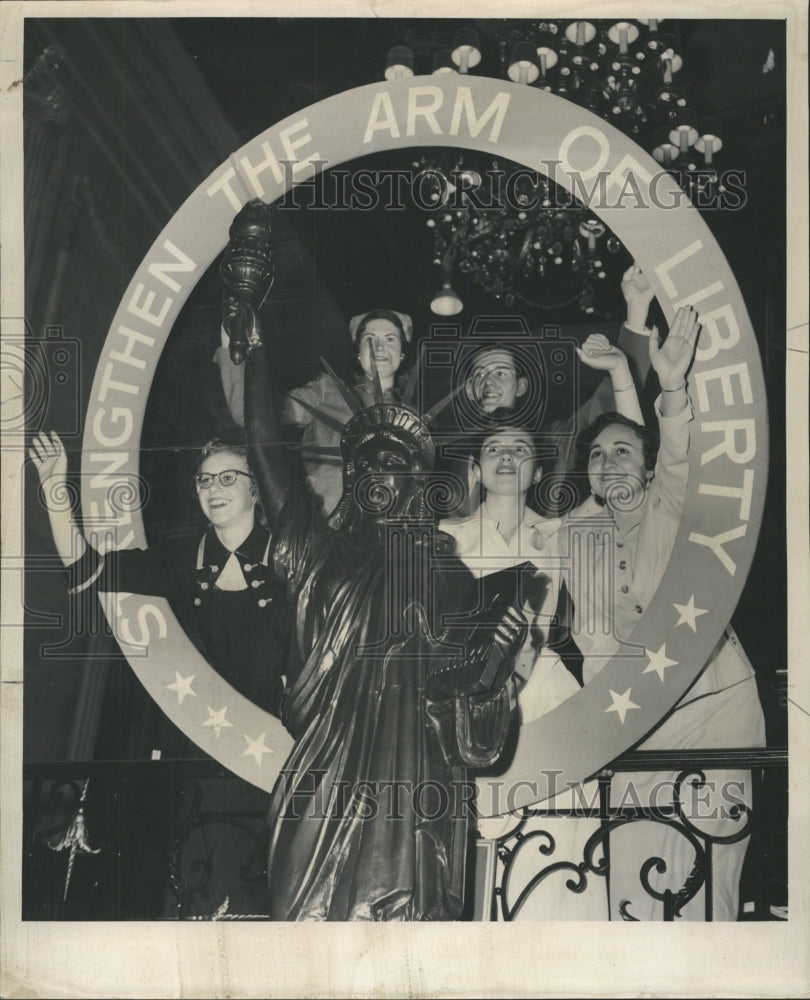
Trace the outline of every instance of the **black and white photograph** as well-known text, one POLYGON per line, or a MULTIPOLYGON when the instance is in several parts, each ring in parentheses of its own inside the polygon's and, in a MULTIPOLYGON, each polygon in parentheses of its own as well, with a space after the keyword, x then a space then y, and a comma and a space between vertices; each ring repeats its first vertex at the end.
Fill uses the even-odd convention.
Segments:
POLYGON ((2 996, 801 996, 808 990, 808 649, 807 10, 802 4, 572 5, 194 4, 11 3, 2 14, 2 739, 2 996), (361 928, 358 924, 429 922, 432 930, 361 928))

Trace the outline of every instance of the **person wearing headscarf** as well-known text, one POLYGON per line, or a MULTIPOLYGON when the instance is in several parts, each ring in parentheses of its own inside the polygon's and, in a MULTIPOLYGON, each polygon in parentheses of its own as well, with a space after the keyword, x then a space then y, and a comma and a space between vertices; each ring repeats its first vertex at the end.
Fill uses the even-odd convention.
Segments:
MULTIPOLYGON (((351 416, 351 410, 332 373, 326 372, 306 384, 287 393, 281 404, 282 424, 302 430, 302 456, 308 480, 315 495, 321 499, 324 513, 331 514, 342 495, 342 462, 339 449, 342 428, 351 416)), ((410 363, 413 335, 412 320, 407 314, 389 309, 375 309, 355 316, 350 320, 351 362, 355 378, 351 385, 352 390, 368 405, 373 401, 372 360, 377 369, 385 402, 400 402, 407 396, 411 378, 410 363)), ((219 368, 224 391, 231 416, 239 426, 244 426, 244 368, 233 363, 229 353, 227 335, 223 332, 223 343, 213 357, 219 368)))

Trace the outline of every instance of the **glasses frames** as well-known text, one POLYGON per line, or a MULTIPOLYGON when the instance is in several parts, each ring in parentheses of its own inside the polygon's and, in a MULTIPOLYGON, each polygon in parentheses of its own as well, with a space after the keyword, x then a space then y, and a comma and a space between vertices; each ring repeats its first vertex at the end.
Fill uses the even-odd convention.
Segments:
POLYGON ((235 485, 239 476, 245 476, 252 480, 253 476, 249 473, 239 470, 224 470, 218 473, 200 473, 195 476, 195 485, 198 490, 206 490, 212 487, 215 481, 218 480, 219 484, 223 487, 229 488, 235 485))

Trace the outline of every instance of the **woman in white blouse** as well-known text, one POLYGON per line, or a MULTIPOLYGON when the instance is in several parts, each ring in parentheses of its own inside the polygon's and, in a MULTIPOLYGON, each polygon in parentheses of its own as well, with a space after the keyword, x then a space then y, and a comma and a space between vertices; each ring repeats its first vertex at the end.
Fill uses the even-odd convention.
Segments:
MULTIPOLYGON (((667 338, 659 349, 657 334, 650 338, 651 363, 657 372, 662 392, 655 406, 659 425, 660 447, 646 429, 610 413, 599 418, 580 436, 581 463, 587 470, 592 497, 569 516, 558 536, 560 556, 567 565, 566 580, 573 605, 573 637, 583 655, 583 680, 587 684, 630 636, 659 585, 674 546, 688 482, 689 427, 693 416, 685 381, 701 328, 695 310, 688 306, 677 313, 667 338), (566 560, 575 551, 580 557, 566 560)), ((754 672, 731 627, 727 628, 693 686, 639 749, 677 750, 764 747, 765 729, 754 672)), ((613 832, 610 842, 610 894, 612 919, 661 920, 664 906, 641 885, 640 870, 647 858, 662 858, 666 871, 652 870, 648 879, 657 892, 682 892, 686 901, 679 919, 705 920, 705 888, 689 900, 688 886, 696 854, 686 838, 668 824, 646 821, 630 823, 613 832)), ((695 826, 716 836, 735 836, 745 824, 745 814, 735 814, 734 802, 751 807, 751 772, 718 770, 706 771, 703 786, 684 785, 684 812, 695 826)), ((715 844, 711 855, 713 920, 737 920, 740 877, 748 839, 744 838, 735 843, 715 844)), ((611 787, 612 803, 673 806, 675 772, 641 772, 615 775, 611 787)))

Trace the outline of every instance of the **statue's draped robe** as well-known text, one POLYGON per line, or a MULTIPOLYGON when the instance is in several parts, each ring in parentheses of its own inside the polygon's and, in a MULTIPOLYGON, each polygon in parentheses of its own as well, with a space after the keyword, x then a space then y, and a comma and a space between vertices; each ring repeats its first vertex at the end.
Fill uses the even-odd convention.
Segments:
POLYGON ((438 546, 452 552, 452 541, 426 525, 408 525, 386 544, 362 544, 352 532, 330 530, 310 494, 296 488, 284 508, 274 534, 274 562, 290 594, 302 669, 292 686, 282 717, 296 742, 274 790, 270 810, 269 878, 273 919, 386 920, 455 919, 462 911, 468 804, 472 791, 463 768, 447 766, 428 720, 424 694, 434 636, 441 634, 443 614, 474 609, 476 583, 458 558, 435 553, 438 546), (418 599, 425 616, 413 608, 418 599))

